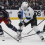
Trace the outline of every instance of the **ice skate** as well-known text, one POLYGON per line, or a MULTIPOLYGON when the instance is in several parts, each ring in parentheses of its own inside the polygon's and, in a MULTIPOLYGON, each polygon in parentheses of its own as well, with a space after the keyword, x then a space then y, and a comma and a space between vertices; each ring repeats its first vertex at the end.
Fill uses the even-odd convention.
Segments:
POLYGON ((4 37, 4 32, 0 32, 0 37, 4 37))

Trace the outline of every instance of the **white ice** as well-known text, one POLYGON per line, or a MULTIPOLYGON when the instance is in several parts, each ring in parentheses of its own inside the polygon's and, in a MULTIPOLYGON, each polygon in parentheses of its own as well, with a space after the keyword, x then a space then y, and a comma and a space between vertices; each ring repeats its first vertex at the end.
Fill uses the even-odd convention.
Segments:
MULTIPOLYGON (((29 37, 23 38, 21 43, 18 42, 5 33, 4 34, 5 37, 0 37, 0 45, 45 45, 45 41, 41 41, 39 37, 38 36, 38 35, 31 36, 29 37), (1 41, 4 40, 6 41, 1 41)), ((7 27, 4 22, 1 23, 3 30, 4 30, 10 34, 15 37, 16 35, 16 33, 7 27)), ((26 27, 24 27, 23 32, 24 33, 26 34, 27 33, 32 29, 30 24, 26 27)), ((12 24, 18 29, 18 25, 20 21, 18 20, 12 20, 12 24)), ((41 32, 45 23, 45 21, 43 22, 38 26, 39 30, 41 30, 41 32)), ((34 30, 29 34, 34 34, 35 33, 34 30)), ((39 23, 39 22, 43 20, 38 20, 37 22, 39 23)), ((45 38, 45 33, 43 34, 42 34, 44 37, 45 38)), ((25 35, 24 34, 24 36, 25 36, 25 35)))

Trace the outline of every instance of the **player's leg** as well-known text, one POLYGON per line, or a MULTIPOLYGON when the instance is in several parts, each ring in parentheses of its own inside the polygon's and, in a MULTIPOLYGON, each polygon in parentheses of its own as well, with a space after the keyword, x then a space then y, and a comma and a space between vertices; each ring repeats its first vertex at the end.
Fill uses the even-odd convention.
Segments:
POLYGON ((10 19, 5 18, 4 21, 8 28, 12 29, 13 31, 17 32, 17 31, 16 27, 12 25, 10 19))
POLYGON ((35 14, 34 17, 32 20, 31 24, 34 30, 41 39, 42 40, 44 40, 44 38, 41 34, 40 31, 37 26, 37 20, 35 14))
MULTIPOLYGON (((0 27, 0 36, 4 36, 4 34, 1 24, 0 27)), ((4 19, 0 19, 0 25, 1 23, 3 20, 4 19)))
POLYGON ((3 30, 0 24, 0 36, 3 36, 4 34, 3 30))
POLYGON ((43 39, 44 41, 44 38, 40 32, 40 31, 37 26, 33 26, 34 31, 35 31, 42 41, 43 39))

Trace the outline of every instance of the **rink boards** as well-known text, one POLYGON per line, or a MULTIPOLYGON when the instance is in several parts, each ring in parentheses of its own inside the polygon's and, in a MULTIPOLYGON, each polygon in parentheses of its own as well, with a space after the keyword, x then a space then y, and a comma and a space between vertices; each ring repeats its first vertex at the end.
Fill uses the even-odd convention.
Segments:
MULTIPOLYGON (((7 11, 9 14, 11 20, 19 20, 18 15, 18 11, 20 10, 7 10, 7 11)), ((40 11, 42 10, 34 10, 34 11, 37 15, 37 19, 40 20, 45 19, 45 15, 44 10, 40 11)), ((23 19, 25 19, 24 13, 23 15, 23 19)))

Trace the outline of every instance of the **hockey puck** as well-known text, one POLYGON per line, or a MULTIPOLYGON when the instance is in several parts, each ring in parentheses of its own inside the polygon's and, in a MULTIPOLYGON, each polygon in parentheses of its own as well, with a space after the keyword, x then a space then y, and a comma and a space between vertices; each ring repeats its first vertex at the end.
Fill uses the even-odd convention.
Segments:
POLYGON ((1 40, 4 41, 6 40, 1 40))

